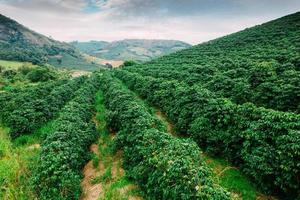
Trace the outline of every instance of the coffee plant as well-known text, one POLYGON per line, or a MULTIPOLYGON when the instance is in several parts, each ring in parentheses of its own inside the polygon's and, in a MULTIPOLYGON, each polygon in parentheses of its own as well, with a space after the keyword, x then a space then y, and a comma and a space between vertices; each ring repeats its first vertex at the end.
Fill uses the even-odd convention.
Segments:
POLYGON ((127 89, 118 81, 114 79, 107 74, 101 76, 102 89, 105 96, 105 104, 107 111, 107 121, 109 126, 117 132, 116 145, 124 150, 124 166, 127 171, 128 176, 137 182, 148 199, 230 199, 228 193, 218 186, 213 183, 211 172, 207 167, 200 154, 200 151, 196 144, 190 140, 177 139, 164 132, 160 131, 162 129, 158 120, 151 115, 147 109, 135 95, 127 89))
POLYGON ((73 99, 66 104, 55 121, 55 126, 53 131, 47 135, 41 146, 41 152, 38 164, 33 176, 33 180, 36 192, 40 199, 79 199, 81 192, 80 182, 82 178, 81 169, 89 157, 88 150, 92 142, 96 139, 97 135, 94 123, 92 121, 92 112, 94 108, 95 95, 99 88, 99 77, 96 75, 91 76, 93 77, 88 78, 80 89, 75 92, 73 99))

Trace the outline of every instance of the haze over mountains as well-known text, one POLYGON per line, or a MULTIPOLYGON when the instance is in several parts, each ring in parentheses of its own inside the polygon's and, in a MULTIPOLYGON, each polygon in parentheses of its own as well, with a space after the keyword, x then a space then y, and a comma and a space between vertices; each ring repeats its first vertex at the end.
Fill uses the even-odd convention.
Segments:
POLYGON ((166 40, 132 39, 127 39, 123 40, 111 42, 101 41, 80 42, 76 41, 69 43, 81 51, 90 55, 100 58, 111 60, 127 60, 144 61, 148 61, 154 58, 171 53, 190 47, 191 45, 181 41, 173 40, 166 40))
POLYGON ((69 44, 65 42, 61 42, 45 36, 34 31, 5 16, 0 14, 0 59, 7 60, 22 61, 31 62, 35 64, 50 64, 56 67, 69 69, 94 70, 103 66, 104 62, 97 62, 89 57, 83 55, 83 53, 106 60, 122 60, 148 61, 151 59, 189 47, 190 45, 181 41, 167 40, 134 40, 134 39, 111 42, 98 41, 84 42, 73 42, 69 44))

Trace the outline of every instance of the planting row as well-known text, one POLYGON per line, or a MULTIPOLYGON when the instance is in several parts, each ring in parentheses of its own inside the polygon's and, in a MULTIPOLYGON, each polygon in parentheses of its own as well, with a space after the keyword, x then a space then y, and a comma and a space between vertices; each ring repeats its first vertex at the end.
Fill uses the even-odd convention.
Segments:
POLYGON ((259 106, 276 110, 300 113, 300 55, 299 51, 300 19, 300 12, 257 26, 213 40, 164 56, 158 58, 131 68, 132 72, 141 72, 145 75, 164 77, 170 78, 192 84, 199 84, 220 95, 220 97, 226 97, 239 104, 249 102, 259 106))
POLYGON ((187 65, 173 65, 163 64, 150 65, 144 64, 141 66, 128 68, 129 71, 139 73, 144 76, 152 76, 156 78, 162 78, 170 80, 177 80, 182 81, 190 85, 199 84, 213 92, 220 97, 226 97, 238 104, 242 104, 247 102, 251 102, 258 106, 262 106, 266 108, 271 108, 276 110, 300 113, 300 108, 299 104, 300 100, 300 70, 297 71, 295 66, 291 65, 282 65, 275 62, 265 62, 261 63, 251 62, 244 62, 243 64, 229 63, 224 62, 220 68, 213 65, 205 65, 201 66, 191 63, 187 65))
POLYGON ((58 83, 50 83, 33 89, 28 91, 22 92, 18 94, 13 97, 6 97, 11 99, 4 104, 2 119, 3 123, 10 127, 10 135, 15 138, 22 134, 30 133, 38 128, 54 116, 65 104, 68 101, 73 97, 73 95, 79 86, 84 82, 85 78, 79 78, 68 81, 58 81, 58 83))
POLYGON ((300 181, 300 115, 259 108, 249 103, 241 105, 236 105, 227 99, 214 97, 214 94, 198 85, 191 86, 175 81, 167 81, 164 79, 158 79, 129 72, 122 70, 118 70, 114 74, 126 83, 127 86, 135 91, 142 97, 153 104, 160 107, 168 116, 173 122, 180 133, 189 135, 202 147, 211 153, 224 156, 242 168, 243 172, 253 178, 257 184, 267 191, 278 194, 294 197, 299 195, 300 181))
POLYGON ((1 109, 0 118, 4 119, 14 110, 25 103, 25 102, 32 101, 37 99, 42 98, 48 94, 52 89, 56 87, 64 84, 67 83, 67 80, 61 80, 57 81, 50 81, 39 84, 34 86, 21 88, 16 89, 16 88, 8 92, 4 92, 0 93, 0 105, 1 109))
POLYGON ((161 122, 150 113, 148 108, 131 92, 123 86, 121 82, 113 78, 109 74, 105 73, 101 76, 102 89, 105 97, 105 104, 107 112, 107 122, 110 128, 118 132, 116 138, 116 143, 118 147, 124 150, 124 167, 127 172, 128 176, 138 183, 146 199, 207 199, 211 200, 216 199, 230 199, 228 193, 219 186, 215 185, 212 180, 210 171, 204 162, 199 149, 193 141, 189 140, 178 139, 162 131, 165 127, 162 126, 161 122))
POLYGON ((41 152, 37 168, 33 176, 35 190, 40 199, 78 199, 81 192, 80 182, 82 177, 81 170, 88 158, 88 148, 92 142, 96 139, 97 135, 92 119, 92 113, 94 106, 95 95, 99 87, 99 77, 96 75, 92 75, 92 77, 88 78, 80 89, 75 92, 75 97, 63 108, 58 117, 54 122, 54 128, 49 134, 43 142, 41 148, 41 152))

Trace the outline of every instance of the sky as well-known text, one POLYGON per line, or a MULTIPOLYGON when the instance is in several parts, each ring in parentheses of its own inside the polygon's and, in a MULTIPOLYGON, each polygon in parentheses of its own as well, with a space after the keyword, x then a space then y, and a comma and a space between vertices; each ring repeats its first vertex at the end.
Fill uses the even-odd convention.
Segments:
POLYGON ((111 41, 125 39, 172 39, 184 41, 194 45, 203 42, 241 30, 259 24, 293 13, 300 11, 300 0, 0 0, 0 13, 13 19, 33 30, 61 41, 72 41, 76 40, 81 41, 98 40, 111 41))

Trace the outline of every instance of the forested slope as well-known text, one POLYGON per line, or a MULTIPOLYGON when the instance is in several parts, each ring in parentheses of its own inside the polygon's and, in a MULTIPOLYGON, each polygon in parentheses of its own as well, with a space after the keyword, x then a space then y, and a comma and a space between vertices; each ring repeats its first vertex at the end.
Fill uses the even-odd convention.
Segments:
POLYGON ((214 92, 219 96, 226 97, 239 104, 251 102, 259 106, 284 111, 290 111, 299 113, 300 89, 300 12, 233 34, 214 40, 160 58, 136 67, 132 67, 131 71, 153 76, 181 80, 191 85, 199 84, 214 92))

